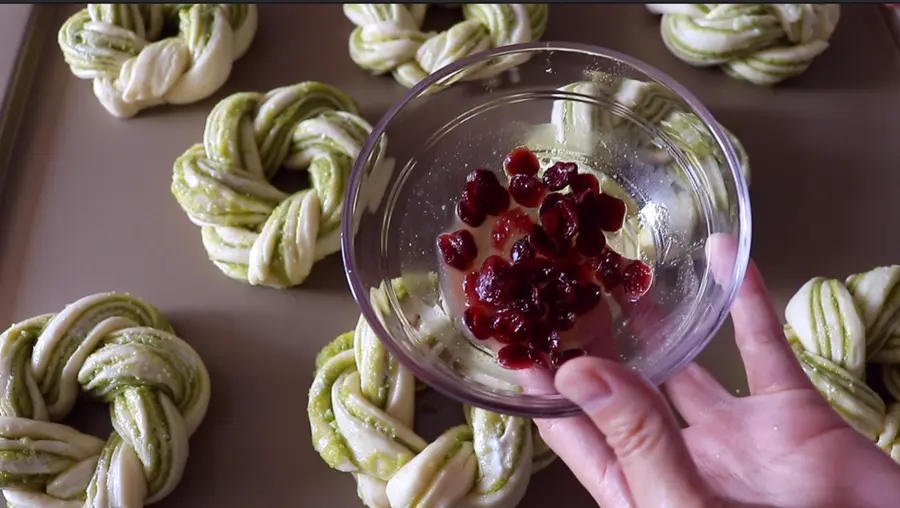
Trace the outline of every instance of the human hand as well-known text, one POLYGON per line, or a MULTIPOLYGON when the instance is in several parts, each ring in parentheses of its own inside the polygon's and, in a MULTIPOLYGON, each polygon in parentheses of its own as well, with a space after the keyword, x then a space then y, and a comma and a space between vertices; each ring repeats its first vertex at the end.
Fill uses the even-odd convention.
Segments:
MULTIPOLYGON (((560 393, 581 406, 586 415, 573 418, 536 421, 543 437, 603 508, 711 507, 724 506, 811 507, 859 507, 896 506, 900 497, 900 467, 872 443, 852 429, 828 404, 803 373, 786 339, 758 269, 751 262, 731 312, 735 331, 735 339, 745 365, 751 396, 733 397, 704 368, 692 363, 665 384, 670 399, 689 427, 680 429, 662 394, 639 375, 621 365, 594 357, 578 358, 566 363, 557 374, 555 384, 560 393)), ((718 238, 714 250, 733 260, 734 241, 718 238)))

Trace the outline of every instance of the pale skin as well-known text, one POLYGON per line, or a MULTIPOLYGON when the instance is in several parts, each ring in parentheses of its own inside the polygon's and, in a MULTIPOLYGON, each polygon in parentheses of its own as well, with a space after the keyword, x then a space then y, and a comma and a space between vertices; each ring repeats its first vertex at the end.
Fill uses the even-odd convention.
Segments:
MULTIPOLYGON (((670 401, 689 426, 681 430, 663 395, 639 375, 618 364, 601 359, 583 357, 565 363, 554 380, 558 391, 583 408, 585 415, 572 418, 537 421, 542 435, 602 508, 725 507, 817 508, 832 507, 894 507, 900 505, 900 467, 875 445, 850 427, 827 403, 804 374, 789 347, 759 271, 751 262, 731 311, 737 343, 746 371, 751 395, 739 398, 729 393, 703 368, 693 363, 672 378, 664 387, 670 401)), ((720 254, 735 248, 733 242, 720 239, 710 246, 720 254)), ((713 266, 714 273, 729 273, 731 266, 713 266)))

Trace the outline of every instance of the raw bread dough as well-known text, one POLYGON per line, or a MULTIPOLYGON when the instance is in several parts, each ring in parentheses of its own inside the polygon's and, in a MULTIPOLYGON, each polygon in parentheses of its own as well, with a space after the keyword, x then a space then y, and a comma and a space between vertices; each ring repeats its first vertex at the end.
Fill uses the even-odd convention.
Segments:
POLYGON ((233 62, 244 55, 254 38, 257 28, 257 7, 252 4, 91 4, 69 18, 59 31, 58 42, 70 70, 79 78, 93 80, 93 92, 110 114, 124 118, 133 116, 143 109, 162 104, 187 104, 206 98, 221 87, 230 75, 233 62), (178 25, 177 35, 160 39, 166 24, 178 25))
POLYGON ((830 39, 840 19, 840 4, 646 4, 651 13, 662 14, 661 32, 665 45, 676 57, 694 66, 709 66, 718 65, 730 76, 759 85, 771 85, 805 72, 814 59, 828 48, 830 39))
MULTIPOLYGON (((360 317, 355 331, 340 336, 324 348, 317 358, 315 377, 309 393, 308 411, 314 447, 331 468, 354 474, 361 500, 368 508, 396 508, 417 505, 480 508, 514 508, 523 498, 531 475, 552 462, 556 457, 543 442, 530 419, 503 415, 472 407, 465 407, 467 423, 447 430, 432 443, 425 442, 413 429, 416 381, 412 374, 390 355, 364 319, 360 317)), ((451 326, 446 315, 426 307, 409 294, 403 280, 395 279, 391 287, 409 321, 423 337, 442 326, 451 326)), ((388 312, 388 296, 383 286, 372 290, 371 297, 377 312, 388 312)), ((436 276, 426 279, 437 285, 436 276)))
POLYGON ((849 424, 876 444, 896 461, 900 462, 900 354, 900 265, 880 267, 848 277, 845 281, 816 277, 805 283, 787 304, 785 334, 804 370, 819 391, 849 424), (867 364, 875 364, 880 368, 884 389, 893 400, 888 403, 866 383, 867 364))
POLYGON ((55 314, 45 314, 12 325, 0 337, 0 377, 3 381, 0 404, 0 484, 9 507, 53 508, 114 507, 136 508, 156 502, 170 494, 180 482, 188 456, 188 440, 204 419, 211 394, 208 371, 195 351, 175 335, 170 325, 156 308, 128 294, 103 293, 84 297, 55 314), (110 404, 114 431, 106 442, 59 423, 73 408, 80 391, 110 404))
MULTIPOLYGON (((305 82, 276 89, 265 94, 248 92, 234 94, 217 103, 207 120, 203 142, 194 145, 175 161, 171 190, 190 220, 202 228, 202 241, 212 262, 229 277, 256 285, 284 288, 301 284, 308 277, 314 262, 340 250, 340 229, 344 197, 353 164, 372 128, 359 114, 356 102, 341 91, 319 82, 305 82), (289 195, 268 182, 280 168, 309 172, 311 187, 289 195)), ((374 157, 379 157, 386 142, 383 137, 374 157)))
MULTIPOLYGON (((407 87, 411 87, 435 71, 453 62, 482 51, 508 45, 538 41, 545 31, 548 13, 547 4, 467 4, 462 7, 465 20, 440 33, 423 33, 421 29, 428 8, 428 4, 344 4, 344 14, 357 26, 351 34, 349 44, 350 56, 357 65, 376 74, 391 72, 397 81, 407 87)), ((471 68, 448 79, 442 85, 447 85, 455 81, 486 79, 527 61, 527 55, 520 54, 496 58, 483 65, 471 68)))

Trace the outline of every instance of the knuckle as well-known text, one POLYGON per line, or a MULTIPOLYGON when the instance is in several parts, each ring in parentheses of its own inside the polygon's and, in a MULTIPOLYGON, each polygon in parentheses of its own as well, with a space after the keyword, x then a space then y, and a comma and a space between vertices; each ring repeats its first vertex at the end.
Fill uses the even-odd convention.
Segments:
POLYGON ((652 454, 662 446, 666 439, 668 429, 662 417, 655 412, 647 410, 640 410, 620 417, 612 432, 607 435, 608 444, 616 451, 616 455, 621 459, 644 456, 648 454, 652 454))
POLYGON ((553 445, 560 433, 565 431, 559 428, 563 421, 558 419, 549 419, 545 420, 534 420, 539 434, 542 440, 549 445, 553 445))

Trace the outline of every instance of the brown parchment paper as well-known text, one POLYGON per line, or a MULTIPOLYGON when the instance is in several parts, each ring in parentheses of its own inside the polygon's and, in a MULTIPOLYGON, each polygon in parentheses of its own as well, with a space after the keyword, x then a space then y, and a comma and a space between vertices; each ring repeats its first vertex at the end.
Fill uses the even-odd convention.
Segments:
MULTIPOLYGON (((347 39, 352 27, 338 4, 326 5, 261 5, 259 33, 248 54, 236 65, 229 83, 214 96, 193 106, 149 109, 127 122, 110 117, 93 97, 89 83, 72 77, 55 42, 56 31, 75 6, 41 6, 52 10, 32 87, 13 99, 26 103, 0 202, 0 321, 6 323, 58 309, 84 295, 105 290, 129 291, 159 306, 203 357, 212 375, 213 391, 208 417, 191 442, 191 457, 181 486, 158 506, 321 506, 360 507, 351 476, 328 469, 311 447, 305 409, 315 353, 337 334, 352 329, 358 315, 336 255, 316 265, 313 275, 303 287, 286 291, 251 287, 225 278, 205 257, 198 228, 189 222, 169 193, 172 161, 191 144, 201 139, 205 116, 216 101, 235 91, 264 90, 305 80, 325 81, 355 96, 371 123, 405 92, 390 77, 374 77, 355 67, 347 55, 347 39)), ((695 92, 720 121, 740 137, 752 158, 753 255, 766 277, 778 311, 805 280, 813 275, 840 276, 897 261, 900 175, 895 165, 900 149, 900 60, 882 15, 876 6, 846 5, 831 47, 805 75, 771 90, 732 80, 717 70, 692 69, 668 54, 659 38, 658 19, 639 5, 553 4, 545 40, 568 40, 604 46, 636 56, 663 70, 695 92)), ((566 495, 566 506, 593 506, 591 499, 561 463, 535 476, 522 507, 544 507, 566 495)), ((745 394, 745 380, 728 324, 700 358, 732 391, 745 394)), ((431 394, 420 399, 425 428, 461 417, 457 406, 431 394)), ((105 407, 83 403, 69 421, 102 436, 109 430, 105 407)), ((0 6, 0 35, 14 42, 30 8, 0 6)), ((0 92, 6 85, 6 69, 15 61, 18 44, 0 44, 0 92)))

